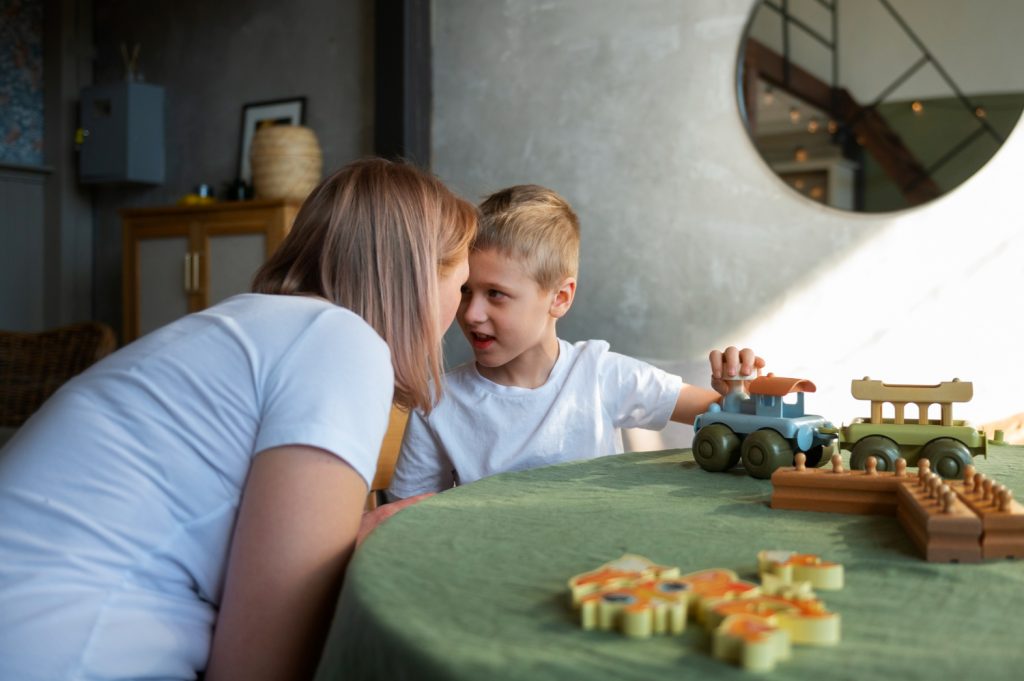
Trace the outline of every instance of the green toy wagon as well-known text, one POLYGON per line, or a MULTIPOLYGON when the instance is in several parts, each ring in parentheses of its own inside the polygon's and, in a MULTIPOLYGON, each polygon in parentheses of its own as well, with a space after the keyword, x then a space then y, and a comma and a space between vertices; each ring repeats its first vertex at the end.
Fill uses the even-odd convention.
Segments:
POLYGON ((906 385, 888 384, 866 378, 852 381, 851 391, 854 398, 871 402, 870 418, 859 418, 839 429, 840 446, 851 451, 850 466, 855 469, 863 469, 869 456, 876 457, 878 470, 894 471, 897 458, 905 459, 908 465, 917 465, 922 458, 930 460, 931 470, 948 479, 961 479, 973 456, 987 455, 987 441, 984 433, 965 421, 952 419, 952 403, 969 401, 973 395, 973 384, 955 379, 935 385, 906 385), (905 418, 906 404, 915 404, 918 408, 918 418, 910 421, 905 418), (882 405, 888 402, 894 406, 894 417, 882 418, 882 405), (929 419, 929 408, 934 404, 940 404, 940 419, 929 419))

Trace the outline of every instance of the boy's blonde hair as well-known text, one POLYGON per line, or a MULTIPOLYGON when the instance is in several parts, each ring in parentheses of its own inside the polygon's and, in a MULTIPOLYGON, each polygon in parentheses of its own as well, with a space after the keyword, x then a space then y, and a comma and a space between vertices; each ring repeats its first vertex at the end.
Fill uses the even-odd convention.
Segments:
POLYGON ((480 228, 473 245, 474 250, 495 249, 504 255, 522 262, 533 279, 545 290, 554 290, 567 277, 576 277, 578 273, 579 249, 579 221, 568 202, 554 191, 538 185, 517 185, 499 191, 487 197, 480 206, 480 228))
MULTIPOLYGON (((477 211, 473 205, 455 195, 433 176, 406 164, 379 159, 366 159, 349 164, 323 181, 304 202, 287 237, 256 274, 252 288, 255 293, 317 295, 358 314, 389 344, 395 376, 394 402, 405 408, 418 407, 429 413, 437 394, 432 394, 430 382, 439 387, 442 367, 441 332, 438 328, 439 298, 438 279, 466 256, 477 227, 477 211)), ((339 352, 345 352, 344 339, 339 339, 339 352)))

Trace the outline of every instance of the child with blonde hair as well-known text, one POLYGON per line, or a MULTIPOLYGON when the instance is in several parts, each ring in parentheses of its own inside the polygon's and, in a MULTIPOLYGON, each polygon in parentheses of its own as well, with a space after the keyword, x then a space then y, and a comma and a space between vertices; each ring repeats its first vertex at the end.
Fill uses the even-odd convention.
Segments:
POLYGON ((670 419, 689 424, 729 389, 724 377, 751 374, 765 364, 748 349, 710 353, 713 391, 696 387, 645 362, 611 351, 606 341, 592 340, 570 343, 557 337, 556 324, 572 306, 577 287, 579 223, 570 205, 554 191, 537 185, 518 185, 494 193, 481 204, 480 228, 470 254, 470 272, 456 317, 475 359, 445 374, 444 397, 430 414, 412 412, 388 495, 392 500, 437 491, 495 474, 623 452, 621 428, 662 429, 670 419))

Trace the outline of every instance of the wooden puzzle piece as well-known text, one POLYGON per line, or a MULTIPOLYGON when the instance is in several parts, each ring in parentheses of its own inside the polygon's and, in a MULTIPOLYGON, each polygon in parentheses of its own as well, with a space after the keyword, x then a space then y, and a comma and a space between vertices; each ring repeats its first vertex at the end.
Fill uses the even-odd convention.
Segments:
POLYGON ((583 597, 596 591, 616 588, 655 578, 679 576, 679 571, 677 567, 659 565, 642 556, 631 554, 625 554, 619 558, 609 562, 594 570, 579 574, 571 578, 568 583, 573 606, 578 608, 583 597))
POLYGON ((618 630, 630 637, 645 638, 655 634, 679 634, 685 631, 688 616, 694 616, 712 630, 713 654, 717 659, 737 663, 751 671, 769 671, 780 661, 791 657, 791 642, 825 645, 839 641, 839 615, 828 611, 814 594, 809 581, 794 581, 794 568, 812 567, 818 569, 841 566, 823 561, 816 556, 783 551, 761 551, 758 557, 767 594, 756 584, 742 580, 732 570, 715 568, 678 576, 678 568, 656 564, 641 556, 627 554, 596 569, 571 578, 568 584, 575 603, 579 606, 581 627, 587 630, 618 630))
POLYGON ((740 614, 773 618, 779 627, 787 631, 792 642, 800 644, 831 645, 838 643, 840 639, 840 618, 838 614, 827 610, 819 598, 790 598, 760 595, 729 600, 722 600, 708 604, 706 625, 711 629, 715 629, 728 617, 740 614))
POLYGON ((1024 506, 1015 501, 1011 491, 980 474, 976 474, 973 465, 964 466, 964 481, 944 480, 931 472, 929 459, 920 459, 917 475, 906 475, 905 462, 900 458, 893 473, 877 472, 874 457, 868 457, 865 471, 844 471, 840 457, 834 455, 832 470, 807 469, 797 454, 797 466, 778 470, 772 477, 773 491, 771 504, 773 508, 850 513, 894 514, 928 562, 977 562, 985 559, 1008 558, 1024 558, 1024 506))
POLYGON ((958 498, 957 494, 937 474, 924 472, 915 482, 900 487, 899 494, 898 518, 912 540, 928 561, 937 562, 979 562, 981 558, 981 546, 982 524, 980 518, 958 498))
POLYGON ((1013 492, 982 474, 975 474, 972 466, 967 466, 964 481, 952 485, 960 498, 970 509, 980 517, 982 525, 982 559, 1015 558, 1024 558, 1024 506, 1013 499, 1013 492))
POLYGON ((760 590, 759 585, 740 579, 736 573, 727 569, 715 568, 690 573, 679 578, 683 582, 691 585, 690 614, 699 622, 705 621, 706 614, 705 607, 706 602, 732 599, 759 594, 760 590))
POLYGON ((645 638, 655 634, 681 634, 685 629, 691 587, 677 578, 657 578, 623 586, 593 592, 583 597, 580 604, 581 614, 581 626, 588 630, 596 628, 603 630, 619 629, 628 637, 645 638))
POLYGON ((783 661, 791 658, 791 648, 789 636, 773 619, 753 615, 737 614, 728 617, 716 628, 713 635, 712 652, 716 659, 738 664, 750 671, 771 671, 778 661, 783 661))
POLYGON ((906 461, 899 459, 893 472, 878 471, 876 461, 869 457, 865 470, 851 470, 844 468, 840 454, 833 454, 831 465, 824 468, 806 468, 804 454, 796 454, 794 467, 778 469, 772 476, 773 491, 771 501, 771 508, 808 511, 861 514, 878 514, 895 515, 897 502, 896 489, 904 482, 912 478, 906 472, 906 461))
POLYGON ((843 588, 844 578, 843 566, 837 563, 825 561, 816 555, 799 553, 791 551, 770 550, 758 552, 759 573, 763 581, 766 575, 776 575, 786 584, 793 584, 799 582, 808 582, 813 588, 825 590, 838 590, 843 588))

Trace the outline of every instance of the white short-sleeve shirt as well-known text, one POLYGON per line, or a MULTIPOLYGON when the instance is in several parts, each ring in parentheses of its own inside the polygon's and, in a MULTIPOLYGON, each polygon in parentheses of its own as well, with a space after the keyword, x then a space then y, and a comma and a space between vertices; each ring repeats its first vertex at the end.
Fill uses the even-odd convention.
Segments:
POLYGON ((174 322, 111 355, 63 386, 0 451, 0 679, 192 678, 205 667, 239 501, 254 455, 278 445, 307 445, 328 450, 348 462, 369 484, 387 425, 394 377, 388 346, 358 315, 324 301, 305 297, 244 294, 174 322))
POLYGON ((623 451, 621 428, 663 429, 669 421, 683 384, 682 379, 634 358, 611 352, 607 343, 596 339, 572 344, 559 339, 559 356, 545 384, 535 389, 499 385, 481 376, 473 360, 445 374, 443 398, 427 417, 415 410, 410 416, 397 465, 388 492, 392 498, 403 498, 426 492, 434 492, 499 473, 619 453, 623 451))

